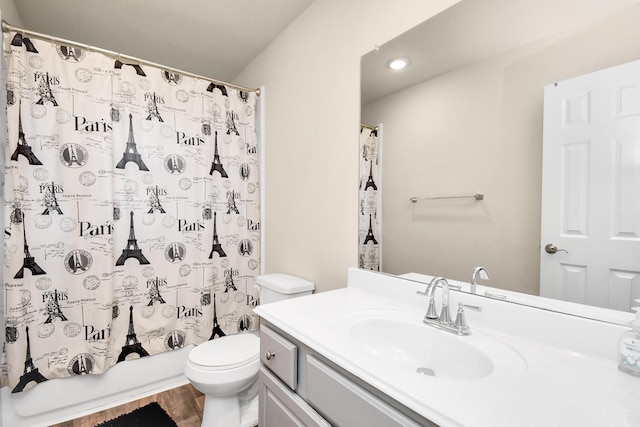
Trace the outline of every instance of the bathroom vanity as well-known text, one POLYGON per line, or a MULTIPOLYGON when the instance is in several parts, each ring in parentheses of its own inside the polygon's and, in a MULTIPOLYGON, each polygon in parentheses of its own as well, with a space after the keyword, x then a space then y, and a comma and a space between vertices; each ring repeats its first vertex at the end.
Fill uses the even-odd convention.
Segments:
POLYGON ((301 425, 318 427, 336 425, 350 426, 363 425, 374 427, 406 426, 410 427, 429 426, 433 424, 369 385, 296 339, 273 327, 263 323, 261 330, 260 401, 261 403, 259 425, 268 427, 297 426, 301 425))
MULTIPOLYGON (((425 290, 426 284, 352 268, 346 288, 258 307, 255 312, 261 316, 260 426, 451 426, 640 426, 640 379, 618 371, 616 358, 617 342, 626 327, 618 324, 603 322, 452 291, 449 298, 453 318, 459 302, 478 308, 482 311, 466 310, 471 336, 460 336, 422 323, 427 306, 426 298, 418 293, 425 290)), ((439 310, 443 289, 436 289, 437 304, 439 310)))

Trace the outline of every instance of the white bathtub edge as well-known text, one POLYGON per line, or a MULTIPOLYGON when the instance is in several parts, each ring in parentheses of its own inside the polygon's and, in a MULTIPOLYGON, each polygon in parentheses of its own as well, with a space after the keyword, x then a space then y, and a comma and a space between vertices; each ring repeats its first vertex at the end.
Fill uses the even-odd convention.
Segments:
POLYGON ((0 406, 1 410, 0 427, 45 427, 103 410, 189 383, 183 372, 186 360, 189 352, 194 346, 188 346, 184 348, 117 365, 100 375, 47 381, 38 385, 32 389, 15 395, 11 395, 9 387, 0 387, 0 406), (34 409, 33 412, 25 414, 25 408, 34 409), (124 377, 127 382, 126 388, 122 386, 124 377), (47 410, 38 407, 41 402, 47 410), (64 401, 59 400, 63 397, 64 401))

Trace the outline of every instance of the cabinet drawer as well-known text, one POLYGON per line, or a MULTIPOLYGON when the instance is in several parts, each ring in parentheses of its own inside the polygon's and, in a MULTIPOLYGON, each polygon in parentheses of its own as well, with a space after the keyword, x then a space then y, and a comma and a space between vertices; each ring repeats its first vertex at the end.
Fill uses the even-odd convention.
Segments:
POLYGON ((259 427, 332 427, 300 397, 279 382, 277 378, 264 367, 260 367, 259 379, 260 383, 259 412, 259 427))
POLYGON ((400 412, 339 373, 315 357, 308 355, 306 364, 307 382, 307 401, 334 426, 348 427, 355 426, 380 427, 421 427, 421 425, 415 422, 400 412))
POLYGON ((262 363, 266 366, 283 382, 293 390, 297 388, 297 346, 284 338, 267 326, 261 325, 260 330, 260 358, 262 363))

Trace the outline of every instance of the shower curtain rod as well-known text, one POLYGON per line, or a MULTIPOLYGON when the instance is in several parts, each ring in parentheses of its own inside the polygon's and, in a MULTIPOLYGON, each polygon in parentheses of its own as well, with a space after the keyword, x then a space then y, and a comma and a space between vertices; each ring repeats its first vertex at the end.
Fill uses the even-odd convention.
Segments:
POLYGON ((186 76, 206 80, 216 84, 228 86, 246 92, 255 92, 257 96, 260 96, 260 89, 249 88, 218 80, 182 70, 166 66, 131 56, 84 44, 36 32, 13 26, 2 20, 2 31, 7 32, 14 31, 22 34, 26 34, 43 40, 64 45, 72 46, 83 49, 104 54, 117 60, 121 60, 133 62, 138 64, 151 66, 159 68, 186 76))
POLYGON ((360 126, 368 129, 376 131, 378 130, 378 126, 374 126, 363 124, 360 125, 360 126))

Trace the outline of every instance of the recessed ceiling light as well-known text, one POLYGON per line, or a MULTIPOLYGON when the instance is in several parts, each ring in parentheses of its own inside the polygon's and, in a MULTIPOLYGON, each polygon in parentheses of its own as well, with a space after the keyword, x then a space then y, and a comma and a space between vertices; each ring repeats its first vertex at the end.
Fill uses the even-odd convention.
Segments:
POLYGON ((389 67, 394 70, 400 70, 404 68, 409 64, 409 60, 406 58, 396 58, 392 60, 388 63, 389 67))

